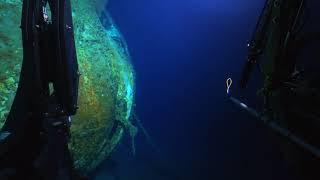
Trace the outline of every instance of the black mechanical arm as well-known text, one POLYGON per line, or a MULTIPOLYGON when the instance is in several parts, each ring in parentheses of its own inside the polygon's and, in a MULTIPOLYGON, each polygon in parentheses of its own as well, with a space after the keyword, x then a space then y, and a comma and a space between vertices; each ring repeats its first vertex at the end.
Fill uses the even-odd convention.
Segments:
POLYGON ((74 40, 71 5, 69 0, 23 0, 22 16, 21 23, 23 50, 23 60, 19 83, 15 98, 9 114, 0 134, 0 179, 65 179, 67 180, 76 178, 73 168, 73 162, 68 147, 69 131, 72 115, 76 114, 77 109, 78 87, 79 74, 74 40), (48 2, 51 13, 48 15, 47 4, 48 2))
POLYGON ((255 30, 251 39, 248 45, 249 50, 248 53, 247 60, 243 69, 240 80, 240 88, 246 88, 249 80, 252 75, 252 71, 260 64, 264 54, 266 54, 264 57, 269 64, 263 63, 263 67, 265 78, 271 80, 273 85, 278 85, 279 81, 284 80, 293 72, 296 61, 295 62, 295 57, 289 56, 292 52, 288 52, 293 49, 293 43, 292 42, 296 40, 296 30, 299 26, 305 5, 305 0, 266 0, 266 1, 255 30))
MULTIPOLYGON (((320 147, 318 139, 318 124, 320 120, 319 115, 320 100, 319 89, 305 85, 308 81, 297 68, 299 51, 308 41, 309 37, 319 37, 319 31, 315 34, 307 35, 300 32, 304 24, 304 17, 307 1, 305 0, 266 0, 265 5, 263 9, 252 38, 248 45, 249 49, 247 59, 240 78, 240 88, 246 88, 250 78, 253 74, 252 71, 258 66, 263 76, 264 85, 260 93, 263 97, 264 101, 264 108, 261 113, 250 107, 231 95, 229 91, 232 82, 230 78, 227 81, 227 93, 230 100, 239 107, 258 119, 269 127, 275 132, 281 135, 285 140, 290 142, 290 145, 284 148, 287 154, 295 154, 295 157, 289 157, 292 159, 305 157, 305 155, 312 156, 312 158, 305 158, 304 160, 319 162, 320 154, 320 147), (290 151, 297 151, 294 149, 299 149, 296 154, 290 151)), ((311 59, 303 59, 303 61, 308 61, 311 59)), ((289 144, 285 141, 284 145, 289 144)), ((298 164, 301 161, 297 160, 298 164)))

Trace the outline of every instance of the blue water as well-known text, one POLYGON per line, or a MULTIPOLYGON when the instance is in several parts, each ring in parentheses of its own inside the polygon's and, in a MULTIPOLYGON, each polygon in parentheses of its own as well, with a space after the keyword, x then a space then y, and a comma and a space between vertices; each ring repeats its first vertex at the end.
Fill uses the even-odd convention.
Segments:
MULTIPOLYGON (((269 137, 266 129, 252 118, 233 105, 227 100, 225 92, 225 81, 227 77, 232 77, 235 83, 238 78, 247 53, 246 45, 251 35, 262 7, 264 0, 136 0, 110 0, 108 9, 126 40, 128 45, 134 67, 136 71, 136 112, 156 144, 156 149, 152 148, 141 133, 137 136, 137 153, 135 157, 131 156, 129 138, 125 138, 124 142, 119 146, 111 158, 104 163, 96 172, 94 179, 101 180, 197 180, 279 180, 291 179, 289 173, 276 145, 269 137)), ((233 93, 240 96, 245 102, 255 105, 259 103, 255 95, 255 87, 259 85, 257 76, 253 81, 251 88, 247 92, 239 93, 234 88, 233 93)))

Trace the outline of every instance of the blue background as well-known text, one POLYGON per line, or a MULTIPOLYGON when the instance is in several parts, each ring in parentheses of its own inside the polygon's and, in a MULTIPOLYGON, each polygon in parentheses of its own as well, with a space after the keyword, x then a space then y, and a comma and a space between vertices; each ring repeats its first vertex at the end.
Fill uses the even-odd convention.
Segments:
MULTIPOLYGON (((141 132, 137 138, 137 153, 134 158, 130 153, 130 143, 128 137, 119 147, 111 159, 106 161, 95 173, 95 179, 140 180, 169 180, 173 179, 194 180, 198 179, 205 180, 239 180, 243 179, 250 180, 290 179, 288 171, 277 146, 269 137, 265 127, 233 105, 226 97, 225 90, 225 81, 227 77, 232 77, 236 86, 247 53, 246 44, 250 38, 265 0, 117 0, 111 0, 107 7, 127 42, 133 65, 136 71, 136 112, 156 144, 156 150, 149 145, 141 132)), ((252 80, 250 89, 240 93, 236 87, 232 89, 234 94, 242 98, 245 102, 256 106, 259 102, 255 95, 255 89, 259 84, 259 76, 252 80)))

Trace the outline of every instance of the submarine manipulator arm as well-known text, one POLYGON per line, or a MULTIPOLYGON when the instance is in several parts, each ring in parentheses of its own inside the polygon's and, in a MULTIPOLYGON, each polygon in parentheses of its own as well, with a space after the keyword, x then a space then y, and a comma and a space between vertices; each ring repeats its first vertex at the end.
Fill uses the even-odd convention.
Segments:
POLYGON ((277 4, 279 0, 266 0, 261 14, 260 15, 258 22, 256 25, 255 31, 251 40, 247 45, 249 49, 249 54, 248 52, 247 60, 241 75, 240 81, 240 85, 241 89, 246 87, 251 76, 253 70, 260 56, 265 45, 265 41, 267 30, 268 23, 272 17, 271 14, 273 6, 277 4))
MULTIPOLYGON (((244 103, 240 100, 232 96, 231 95, 230 93, 231 83, 230 86, 227 84, 227 95, 230 100, 237 106, 258 120, 266 125, 275 132, 301 147, 302 148, 308 151, 317 157, 320 158, 320 149, 310 144, 302 138, 296 135, 287 128, 284 127, 278 124, 276 120, 271 119, 267 116, 262 113, 260 113, 256 110, 250 107, 246 104, 244 103)), ((227 81, 228 84, 228 80, 230 83, 230 77, 227 81)))
POLYGON ((293 60, 287 57, 289 45, 292 40, 295 36, 295 31, 297 27, 299 21, 302 15, 305 0, 266 0, 264 7, 260 16, 254 32, 252 37, 250 41, 247 45, 249 49, 247 59, 240 78, 240 88, 246 88, 249 80, 251 77, 253 70, 259 62, 261 58, 262 54, 269 54, 269 58, 271 69, 266 70, 267 74, 264 75, 272 76, 272 79, 282 79, 281 76, 288 76, 288 71, 290 72, 293 66, 289 64, 294 64, 293 60), (287 70, 280 70, 285 69, 287 70))
MULTIPOLYGON (((293 32, 296 28, 298 19, 300 19, 302 8, 305 2, 304 0, 289 1, 283 0, 267 0, 258 24, 255 33, 249 46, 249 55, 240 79, 240 88, 245 88, 252 73, 252 71, 256 64, 262 53, 269 53, 271 52, 264 52, 265 48, 275 44, 266 44, 266 39, 269 38, 267 33, 270 28, 279 28, 282 36, 280 41, 275 41, 280 45, 277 51, 271 53, 276 53, 276 56, 269 56, 274 58, 266 59, 271 62, 272 62, 274 70, 270 71, 268 75, 271 75, 271 80, 275 81, 281 86, 285 86, 285 82, 281 82, 287 76, 289 76, 290 72, 284 71, 290 66, 294 65, 294 61, 281 62, 286 59, 285 52, 287 54, 288 44, 294 36, 293 32), (280 26, 278 17, 271 17, 273 8, 279 9, 284 4, 288 5, 285 7, 290 7, 290 12, 281 17, 285 26, 280 26), (282 71, 281 69, 286 69, 282 71)), ((294 133, 289 129, 281 125, 280 124, 278 119, 274 119, 265 113, 260 113, 247 105, 240 100, 232 96, 230 89, 232 82, 230 78, 227 81, 227 96, 231 101, 240 108, 264 123, 271 129, 309 152, 319 158, 320 158, 320 149, 317 147, 309 143, 304 139, 294 133)), ((265 80, 265 90, 273 92, 269 88, 269 84, 265 80)), ((265 104, 265 108, 268 109, 268 104, 265 104)), ((268 98, 267 93, 264 98, 268 98)))
POLYGON ((69 131, 71 120, 70 116, 76 114, 77 108, 78 88, 79 74, 74 39, 72 17, 70 0, 23 0, 21 24, 23 48, 23 60, 18 87, 15 98, 6 121, 3 127, 0 137, 0 179, 9 179, 13 178, 20 179, 65 179, 67 180, 76 178, 73 167, 73 162, 68 147, 69 131), (46 6, 48 2, 52 13, 50 18, 46 13, 46 6))

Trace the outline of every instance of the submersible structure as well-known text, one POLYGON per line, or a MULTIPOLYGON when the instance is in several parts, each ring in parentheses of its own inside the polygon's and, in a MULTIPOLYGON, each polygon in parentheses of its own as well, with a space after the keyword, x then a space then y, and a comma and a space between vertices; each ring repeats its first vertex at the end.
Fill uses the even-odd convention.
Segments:
POLYGON ((23 52, 23 60, 18 87, 15 98, 6 121, 1 130, 0 139, 0 179, 75 179, 77 178, 73 168, 73 162, 68 147, 69 131, 71 120, 71 116, 75 114, 77 110, 78 88, 79 73, 73 33, 73 27, 70 0, 23 0, 21 24, 23 52), (49 16, 45 8, 49 2, 51 12, 49 16))
MULTIPOLYGON (((319 131, 320 127, 320 67, 319 42, 320 38, 319 15, 317 11, 319 4, 317 1, 309 0, 266 0, 265 4, 256 27, 256 29, 251 40, 248 44, 249 52, 239 83, 242 89, 247 87, 249 79, 253 74, 252 72, 256 67, 262 75, 263 79, 263 87, 258 91, 258 95, 264 98, 263 109, 261 113, 250 107, 228 93, 229 98, 237 105, 257 118, 270 127, 273 131, 286 159, 289 163, 294 171, 294 177, 305 180, 314 179, 319 179, 318 169, 320 166, 320 145, 319 141, 320 135, 319 131)), ((230 87, 230 78, 227 83, 230 87)))

